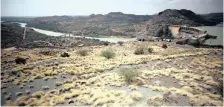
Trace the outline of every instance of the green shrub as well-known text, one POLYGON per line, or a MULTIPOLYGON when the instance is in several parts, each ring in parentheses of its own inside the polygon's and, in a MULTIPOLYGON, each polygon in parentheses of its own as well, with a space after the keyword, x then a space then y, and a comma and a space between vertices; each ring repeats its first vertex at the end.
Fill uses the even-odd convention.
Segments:
POLYGON ((147 49, 149 53, 152 53, 153 52, 153 48, 149 47, 147 49))
POLYGON ((78 50, 77 53, 78 54, 81 56, 87 56, 88 54, 88 50, 78 50))
POLYGON ((135 81, 136 77, 140 74, 139 73, 131 68, 122 68, 119 73, 119 75, 123 77, 126 83, 130 84, 130 83, 135 81))
POLYGON ((144 54, 144 48, 142 47, 138 48, 134 51, 135 56, 136 55, 144 54))
POLYGON ((147 52, 152 53, 153 52, 153 48, 149 47, 142 46, 137 48, 136 49, 134 52, 135 55, 139 55, 147 53, 147 52))
POLYGON ((162 47, 163 48, 165 49, 169 47, 165 44, 163 44, 162 47))
POLYGON ((101 56, 102 56, 108 59, 115 57, 115 53, 114 52, 109 50, 104 50, 106 51, 101 51, 101 56))

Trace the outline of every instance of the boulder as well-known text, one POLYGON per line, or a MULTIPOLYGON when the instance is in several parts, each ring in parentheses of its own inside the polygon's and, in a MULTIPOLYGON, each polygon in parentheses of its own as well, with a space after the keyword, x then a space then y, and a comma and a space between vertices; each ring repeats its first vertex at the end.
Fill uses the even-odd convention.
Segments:
POLYGON ((15 60, 16 64, 26 64, 26 59, 25 58, 17 57, 15 60))

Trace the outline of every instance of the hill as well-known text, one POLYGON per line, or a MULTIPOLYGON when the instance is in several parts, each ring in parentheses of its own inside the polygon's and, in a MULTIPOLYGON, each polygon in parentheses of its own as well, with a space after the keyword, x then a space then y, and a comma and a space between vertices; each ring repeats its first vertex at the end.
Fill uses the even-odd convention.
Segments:
POLYGON ((76 16, 78 17, 70 16, 61 16, 43 17, 35 18, 31 20, 28 22, 28 26, 30 26, 43 29, 51 30, 61 32, 71 32, 75 34, 76 35, 81 35, 96 36, 100 35, 111 36, 130 36, 135 34, 136 30, 135 25, 141 22, 146 21, 150 19, 150 15, 142 15, 126 14, 119 12, 112 12, 105 15, 97 14, 92 14, 88 16, 76 16))
POLYGON ((164 37, 168 35, 168 30, 167 26, 170 25, 177 25, 196 26, 204 26, 202 25, 209 26, 213 26, 223 21, 219 19, 223 18, 222 17, 220 14, 219 17, 215 17, 218 15, 212 15, 214 14, 202 15, 198 15, 193 12, 189 10, 183 9, 179 10, 173 9, 168 9, 158 13, 158 15, 154 15, 150 20, 145 23, 145 28, 143 28, 139 37, 140 38, 146 38, 150 39, 152 37, 164 37))
POLYGON ((24 28, 20 27, 19 24, 15 23, 10 23, 2 22, 1 25, 1 48, 18 47, 30 48, 43 47, 57 47, 62 48, 71 47, 75 47, 81 44, 85 45, 83 46, 98 45, 103 45, 105 42, 97 40, 82 38, 76 38, 58 37, 49 36, 36 32, 33 30, 29 28, 27 28, 26 33, 26 37, 23 41, 23 38, 24 28))

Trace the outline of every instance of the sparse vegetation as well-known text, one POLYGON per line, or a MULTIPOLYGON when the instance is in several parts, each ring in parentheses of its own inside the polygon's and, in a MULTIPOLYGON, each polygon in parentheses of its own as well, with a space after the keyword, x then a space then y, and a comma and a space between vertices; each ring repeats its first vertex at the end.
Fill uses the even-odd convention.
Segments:
POLYGON ((121 47, 124 43, 123 41, 118 41, 118 43, 121 47))
POLYGON ((101 54, 100 55, 108 59, 113 58, 115 57, 115 53, 114 52, 109 50, 104 50, 106 51, 101 51, 101 54))
POLYGON ((138 48, 134 51, 135 56, 136 55, 139 55, 144 54, 144 48, 142 47, 138 48))
POLYGON ((61 54, 61 57, 67 57, 71 56, 67 53, 65 52, 61 54))
POLYGON ((153 48, 149 47, 147 49, 149 53, 152 53, 153 52, 153 48))
POLYGON ((163 44, 162 47, 163 48, 165 49, 169 47, 165 44, 163 44))
POLYGON ((138 46, 134 52, 135 55, 140 55, 148 53, 152 53, 153 52, 153 48, 144 46, 139 46, 139 48, 138 46))
POLYGON ((138 71, 133 70, 135 69, 129 68, 122 68, 119 73, 119 75, 123 77, 126 83, 130 84, 131 82, 135 81, 136 77, 139 75, 138 71))
POLYGON ((78 50, 77 53, 78 54, 81 56, 87 56, 88 54, 88 50, 83 50, 85 49, 81 50, 78 50))
POLYGON ((57 54, 59 52, 57 52, 53 50, 41 50, 39 53, 43 55, 53 56, 57 54))

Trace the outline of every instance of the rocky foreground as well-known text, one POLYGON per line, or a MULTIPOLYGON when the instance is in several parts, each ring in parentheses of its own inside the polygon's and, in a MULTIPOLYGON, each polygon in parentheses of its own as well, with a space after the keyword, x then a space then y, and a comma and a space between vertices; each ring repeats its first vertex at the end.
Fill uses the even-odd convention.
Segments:
POLYGON ((121 45, 95 46, 77 47, 66 49, 37 48, 33 49, 8 49, 2 50, 1 57, 1 65, 2 69, 1 76, 1 83, 2 95, 1 97, 2 105, 39 106, 55 106, 59 105, 80 106, 158 106, 172 106, 177 105, 182 106, 186 105, 201 106, 223 106, 223 73, 221 68, 223 55, 221 49, 191 48, 184 48, 168 45, 168 48, 162 47, 162 42, 128 42, 121 45), (124 77, 119 75, 120 69, 125 68, 130 68, 139 73, 135 80, 130 83, 125 82, 124 77), (142 46, 151 48, 153 52, 140 54, 135 54, 135 49, 142 46), (115 54, 114 58, 106 59, 99 54, 104 50, 112 50, 115 54), (26 64, 16 64, 14 60, 18 57, 26 59, 26 64), (88 54, 84 55, 78 53, 79 50, 87 50, 88 54))

